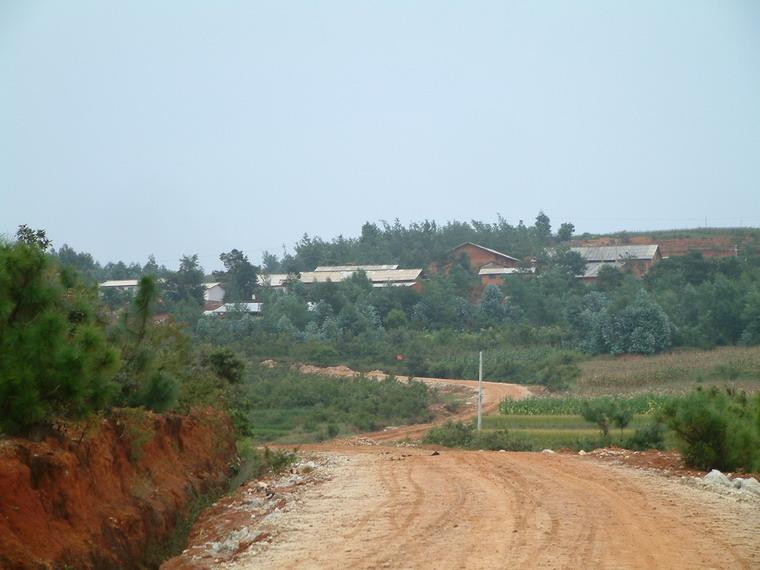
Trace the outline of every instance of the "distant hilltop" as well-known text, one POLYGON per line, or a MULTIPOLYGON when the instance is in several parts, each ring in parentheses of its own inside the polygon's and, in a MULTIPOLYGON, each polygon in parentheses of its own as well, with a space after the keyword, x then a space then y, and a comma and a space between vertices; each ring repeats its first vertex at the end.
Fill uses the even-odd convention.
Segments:
POLYGON ((690 251, 699 251, 705 257, 732 257, 737 255, 739 248, 752 242, 760 240, 760 230, 753 228, 738 228, 734 229, 718 228, 707 228, 692 230, 669 230, 665 231, 633 233, 629 234, 625 232, 592 237, 578 236, 571 241, 568 245, 577 246, 644 245, 654 243, 659 243, 661 254, 664 258, 684 255, 690 251))

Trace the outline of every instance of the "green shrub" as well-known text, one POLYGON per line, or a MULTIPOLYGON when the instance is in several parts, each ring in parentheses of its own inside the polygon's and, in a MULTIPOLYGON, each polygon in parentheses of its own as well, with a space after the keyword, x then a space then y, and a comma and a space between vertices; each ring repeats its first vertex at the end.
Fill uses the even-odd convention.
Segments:
POLYGON ((529 451, 534 448, 530 443, 511 434, 506 429, 477 431, 472 425, 459 422, 448 421, 445 425, 430 429, 424 439, 425 443, 459 448, 493 450, 529 451))
POLYGON ((632 408, 625 400, 604 398, 597 398, 599 399, 588 400, 581 406, 581 415, 588 421, 595 424, 600 428, 604 440, 609 441, 609 429, 613 425, 620 429, 620 435, 622 440, 624 428, 628 426, 633 417, 633 412, 632 408))
POLYGON ((424 442, 427 443, 440 445, 448 447, 468 447, 472 444, 474 431, 471 425, 449 420, 444 425, 430 429, 424 437, 424 442))
POLYGON ((651 422, 645 426, 636 430, 632 436, 624 440, 623 447, 629 449, 642 451, 652 449, 662 450, 665 446, 665 442, 664 438, 665 432, 664 426, 659 422, 651 422))
POLYGON ((581 370, 577 365, 574 358, 568 354, 564 354, 549 360, 538 372, 536 378, 538 384, 543 385, 550 391, 557 391, 566 390, 581 376, 581 370))
POLYGON ((613 415, 615 411, 614 404, 611 400, 601 398, 599 399, 586 401, 581 408, 581 414, 586 421, 596 424, 599 428, 605 441, 609 439, 609 429, 613 419, 613 415))
POLYGON ((334 364, 340 357, 340 355, 336 348, 322 343, 312 345, 308 352, 308 361, 320 366, 326 366, 334 364))
POLYGON ((624 400, 615 400, 612 412, 612 422, 620 430, 621 440, 622 438, 623 430, 627 427, 633 418, 633 411, 624 400))
POLYGON ((505 429, 494 431, 487 431, 475 432, 473 443, 471 446, 474 449, 494 450, 521 451, 530 451, 534 450, 533 445, 525 439, 516 436, 505 429))
POLYGON ((178 389, 178 385, 176 380, 164 372, 157 370, 148 376, 142 385, 140 391, 136 393, 133 401, 133 405, 141 406, 159 413, 164 412, 172 408, 177 401, 178 389))
POLYGON ((718 468, 722 470, 747 469, 760 469, 760 394, 752 398, 741 392, 698 389, 682 399, 675 400, 663 410, 663 415, 667 424, 676 434, 685 460, 688 465, 702 469, 718 468))
POLYGON ((207 366, 219 377, 233 384, 238 383, 241 381, 245 367, 245 363, 235 352, 228 348, 216 348, 204 355, 202 362, 207 366))

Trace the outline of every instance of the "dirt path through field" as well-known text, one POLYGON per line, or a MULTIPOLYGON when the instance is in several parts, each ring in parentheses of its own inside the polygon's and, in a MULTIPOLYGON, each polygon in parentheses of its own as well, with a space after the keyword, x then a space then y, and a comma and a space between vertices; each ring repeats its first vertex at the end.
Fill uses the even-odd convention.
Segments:
POLYGON ((242 569, 265 568, 628 568, 760 568, 760 502, 738 502, 670 480, 581 457, 532 453, 445 451, 433 457, 430 450, 372 447, 328 452, 333 462, 332 479, 309 490, 295 508, 287 510, 266 530, 276 537, 269 548, 244 554, 228 568, 242 569))
MULTIPOLYGON (((361 437, 381 442, 397 441, 405 439, 421 439, 430 428, 447 420, 458 420, 462 421, 473 418, 477 412, 477 401, 474 397, 465 407, 463 411, 451 417, 424 424, 417 424, 409 426, 402 426, 373 433, 363 434, 361 437)), ((494 413, 503 399, 510 398, 518 400, 529 397, 532 393, 529 388, 523 385, 483 381, 483 414, 494 413)), ((414 378, 431 386, 438 387, 447 385, 468 387, 476 395, 478 382, 469 380, 456 380, 433 378, 414 378)), ((400 380, 407 380, 403 376, 400 380)))

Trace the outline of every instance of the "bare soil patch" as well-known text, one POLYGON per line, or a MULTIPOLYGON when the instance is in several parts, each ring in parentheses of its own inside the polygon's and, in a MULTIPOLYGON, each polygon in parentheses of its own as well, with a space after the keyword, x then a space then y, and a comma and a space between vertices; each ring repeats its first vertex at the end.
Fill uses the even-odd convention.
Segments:
POLYGON ((760 545, 755 537, 760 525, 760 501, 752 498, 733 499, 698 486, 582 457, 529 453, 443 451, 433 456, 430 450, 380 447, 353 448, 327 453, 330 476, 282 509, 281 514, 257 529, 273 539, 238 554, 234 560, 219 566, 225 568, 527 568, 551 567, 560 568, 752 568, 760 564, 760 545))

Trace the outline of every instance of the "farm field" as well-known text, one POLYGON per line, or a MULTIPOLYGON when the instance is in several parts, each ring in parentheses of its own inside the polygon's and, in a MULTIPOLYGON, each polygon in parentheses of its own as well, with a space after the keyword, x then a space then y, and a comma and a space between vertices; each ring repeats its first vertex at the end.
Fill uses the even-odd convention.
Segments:
MULTIPOLYGON (((579 415, 542 415, 520 416, 491 415, 483 418, 483 431, 496 431, 506 429, 517 439, 530 442, 533 448, 539 450, 543 448, 559 449, 564 448, 589 450, 601 445, 600 430, 593 424, 586 421, 579 415)), ((647 416, 642 414, 634 417, 629 426, 622 431, 615 429, 610 432, 611 443, 618 444, 623 439, 630 437, 636 429, 646 424, 649 420, 647 416)))
POLYGON ((697 386, 730 385, 748 391, 760 391, 760 347, 721 347, 710 350, 680 350, 653 356, 630 355, 614 357, 595 357, 580 363, 581 375, 572 391, 579 395, 632 394, 652 393, 667 394, 684 393, 697 386))
POLYGON ((506 430, 515 440, 528 443, 527 448, 538 450, 545 448, 558 449, 588 450, 612 444, 624 446, 638 430, 651 425, 655 419, 657 410, 669 400, 668 396, 640 395, 627 398, 612 399, 630 412, 630 417, 621 430, 610 421, 609 439, 604 441, 599 426, 583 418, 582 409, 587 402, 611 401, 609 398, 589 398, 573 396, 546 396, 532 397, 517 401, 505 400, 499 407, 500 414, 486 416, 483 421, 483 428, 485 433, 506 430))

